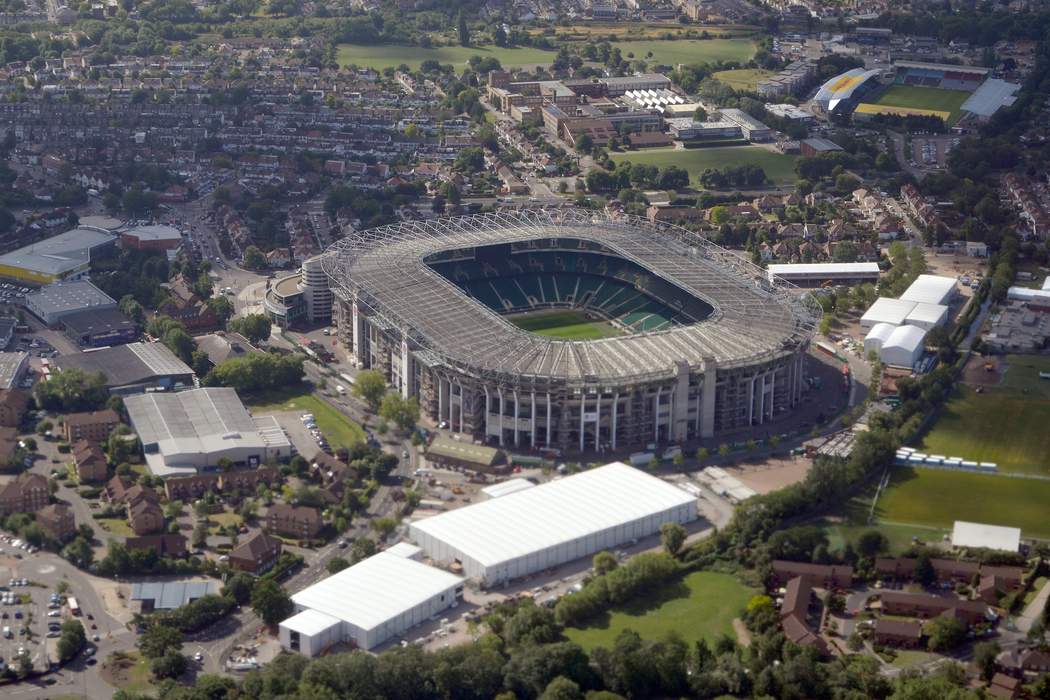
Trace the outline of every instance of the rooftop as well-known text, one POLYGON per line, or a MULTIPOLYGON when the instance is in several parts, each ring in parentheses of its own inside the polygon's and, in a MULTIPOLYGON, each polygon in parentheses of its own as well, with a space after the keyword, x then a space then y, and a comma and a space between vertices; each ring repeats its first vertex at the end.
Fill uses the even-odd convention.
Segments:
MULTIPOLYGON (((349 623, 363 630, 375 629, 416 606, 462 583, 462 579, 447 572, 389 552, 380 552, 293 595, 291 600, 297 605, 349 623)), ((325 624, 322 618, 307 618, 313 623, 325 624)))
POLYGON ((499 450, 495 448, 459 441, 446 436, 437 436, 427 448, 426 452, 427 456, 434 456, 490 466, 496 463, 500 454, 499 450))
POLYGON ((0 352, 0 389, 11 389, 19 373, 28 362, 28 352, 0 352))
POLYGON ((1021 530, 1017 528, 962 521, 955 521, 951 540, 953 547, 985 548, 1013 552, 1017 552, 1020 548, 1021 530))
POLYGON ((165 225, 148 225, 129 228, 122 235, 128 235, 137 238, 141 241, 154 241, 177 240, 181 239, 181 232, 177 229, 171 226, 165 225))
POLYGON ((45 314, 51 314, 83 310, 95 307, 112 307, 116 305, 116 301, 90 282, 85 280, 78 281, 59 282, 47 285, 27 294, 27 304, 31 304, 34 308, 45 314))
POLYGON ((606 530, 622 523, 637 521, 680 505, 695 504, 696 497, 660 479, 621 463, 616 462, 527 489, 420 520, 412 524, 412 528, 442 541, 485 566, 490 566, 606 530))
POLYGON ((218 593, 218 586, 216 582, 210 581, 192 581, 188 582, 160 582, 132 583, 131 600, 154 600, 154 608, 168 610, 182 607, 193 601, 206 595, 218 593))
POLYGON ((107 386, 118 387, 141 383, 153 378, 171 376, 192 376, 193 370, 179 359, 162 343, 143 343, 139 342, 75 354, 61 356, 55 360, 58 369, 78 368, 88 373, 101 372, 107 377, 107 386))
POLYGON ((95 229, 85 228, 77 228, 20 248, 0 256, 0 266, 8 266, 52 276, 63 274, 90 262, 90 251, 94 248, 112 242, 115 238, 112 234, 95 229))

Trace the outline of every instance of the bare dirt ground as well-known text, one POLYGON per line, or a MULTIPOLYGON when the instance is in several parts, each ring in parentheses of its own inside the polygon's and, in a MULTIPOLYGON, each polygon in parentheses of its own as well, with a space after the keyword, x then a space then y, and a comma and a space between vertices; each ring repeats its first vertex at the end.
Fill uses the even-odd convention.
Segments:
POLYGON ((760 462, 752 463, 744 463, 733 466, 722 466, 729 474, 760 494, 765 494, 785 487, 803 480, 812 464, 812 460, 803 456, 789 457, 771 457, 760 462))
POLYGON ((972 355, 963 370, 963 382, 968 385, 993 386, 999 385, 1006 368, 1006 363, 998 356, 981 357, 972 355), (991 365, 991 371, 986 369, 986 363, 991 365))
POLYGON ((738 643, 742 646, 746 647, 750 645, 751 641, 750 634, 742 620, 739 618, 734 618, 732 621, 732 625, 737 638, 738 643))

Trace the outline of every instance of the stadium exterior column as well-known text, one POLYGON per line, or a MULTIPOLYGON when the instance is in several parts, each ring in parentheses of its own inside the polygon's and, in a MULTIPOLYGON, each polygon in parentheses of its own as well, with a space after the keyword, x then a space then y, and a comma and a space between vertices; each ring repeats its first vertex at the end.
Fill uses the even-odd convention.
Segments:
POLYGON ((611 448, 614 452, 617 448, 617 428, 618 406, 619 393, 614 393, 612 409, 612 419, 611 424, 612 428, 611 433, 611 448))
POLYGON ((601 411, 601 393, 599 392, 596 397, 596 405, 594 427, 595 425, 595 449, 597 452, 600 448, 600 433, 601 411))
POLYGON ((491 413, 491 399, 489 389, 486 384, 483 388, 485 396, 485 432, 486 440, 490 433, 489 421, 491 413))
POLYGON ((702 410, 701 414, 702 418, 700 430, 700 437, 705 438, 713 437, 717 386, 717 364, 713 357, 704 358, 704 370, 702 388, 702 410))
POLYGON ((760 425, 764 423, 765 409, 765 397, 766 377, 766 373, 762 373, 760 376, 761 380, 759 391, 759 419, 758 424, 760 425))
POLYGON ((534 389, 531 393, 531 399, 530 440, 532 449, 536 447, 536 397, 534 389))
POLYGON ((801 399, 802 390, 804 378, 805 358, 805 353, 799 353, 797 360, 796 385, 796 394, 795 403, 798 403, 801 399))
POLYGON ((513 390, 514 406, 514 445, 518 447, 519 441, 519 422, 520 404, 517 390, 513 390))
POLYGON ((770 392, 769 409, 769 418, 772 422, 775 412, 775 405, 774 401, 775 397, 775 391, 776 369, 771 372, 770 392))
POLYGON ((440 422, 444 420, 444 404, 446 399, 445 392, 445 380, 441 377, 437 375, 438 395, 438 421, 440 422))
POLYGON ((361 339, 362 336, 359 309, 356 294, 353 298, 351 307, 352 339, 354 354, 359 367, 365 367, 365 359, 361 339))
POLYGON ((757 374, 751 377, 749 381, 748 396, 748 426, 753 425, 754 403, 755 383, 757 379, 757 374))
POLYGON ((579 448, 580 452, 584 452, 584 419, 586 408, 586 394, 581 394, 580 413, 579 440, 579 448))
POLYGON ((662 392, 662 387, 658 386, 656 395, 654 398, 654 411, 653 441, 658 441, 659 427, 660 422, 659 418, 660 400, 662 392))
POLYGON ((551 407, 551 397, 550 392, 546 392, 546 435, 545 439, 546 443, 546 447, 550 448, 551 440, 551 420, 552 416, 551 407))
MULTIPOLYGON (((459 389, 460 406, 459 407, 459 425, 460 429, 459 432, 461 435, 464 431, 464 394, 462 384, 457 379, 457 385, 459 389)), ((451 414, 450 416, 450 425, 451 423, 451 414)))
POLYGON ((504 438, 503 434, 504 430, 504 419, 503 421, 504 407, 503 393, 501 387, 497 387, 497 391, 499 399, 499 443, 502 447, 504 438))
POLYGON ((402 334, 401 345, 400 349, 401 353, 401 362, 402 366, 401 373, 401 395, 403 399, 408 399, 411 394, 411 383, 412 375, 410 371, 410 357, 408 349, 407 335, 402 334))

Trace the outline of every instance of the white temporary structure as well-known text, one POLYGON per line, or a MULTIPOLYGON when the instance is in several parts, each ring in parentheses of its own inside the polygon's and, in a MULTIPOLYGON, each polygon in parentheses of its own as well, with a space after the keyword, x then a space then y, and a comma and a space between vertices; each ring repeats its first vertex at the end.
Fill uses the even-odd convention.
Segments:
POLYGON ((917 326, 928 331, 936 327, 947 323, 948 317, 949 307, 941 304, 916 303, 914 308, 907 316, 905 320, 905 324, 917 326))
POLYGON ((335 642, 349 642, 363 649, 370 649, 456 605, 463 592, 463 579, 450 573, 427 565, 396 552, 383 551, 333 575, 291 596, 298 613, 279 625, 279 638, 283 648, 313 657, 335 642))
POLYGON ((956 279, 952 277, 929 275, 919 275, 916 279, 900 297, 901 300, 940 305, 948 304, 954 296, 956 288, 956 279))
POLYGON ((984 548, 1013 552, 1018 552, 1020 548, 1021 529, 1017 528, 955 520, 952 535, 952 547, 984 548))
POLYGON ((864 345, 865 355, 871 352, 875 352, 878 357, 884 343, 887 341, 896 327, 887 323, 877 323, 871 329, 865 338, 864 345))
POLYGON ((903 325, 907 317, 915 309, 916 303, 885 297, 879 297, 860 318, 860 326, 864 328, 870 328, 879 323, 884 323, 894 326, 903 325))
POLYGON ((697 497, 660 479, 621 463, 608 465, 420 520, 410 525, 410 536, 436 561, 461 563, 466 574, 488 586, 514 579, 617 546, 625 542, 654 534, 666 523, 687 523, 697 518, 697 497))
POLYGON ((880 353, 880 359, 883 365, 912 369, 924 353, 924 340, 926 332, 917 326, 905 325, 895 328, 883 343, 880 353))

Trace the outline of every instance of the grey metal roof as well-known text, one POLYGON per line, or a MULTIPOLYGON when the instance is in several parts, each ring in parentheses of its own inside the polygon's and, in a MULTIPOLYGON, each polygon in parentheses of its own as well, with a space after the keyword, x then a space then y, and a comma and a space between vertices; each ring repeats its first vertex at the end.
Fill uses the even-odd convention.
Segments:
POLYGON ((0 389, 8 389, 12 388, 15 378, 15 376, 28 360, 28 352, 0 352, 0 389))
POLYGON ((206 595, 218 593, 218 586, 216 582, 210 581, 193 581, 189 582, 166 582, 132 583, 131 600, 154 600, 154 609, 175 609, 183 606, 206 595))
POLYGON ((257 426, 233 388, 205 388, 173 393, 148 394, 126 397, 125 404, 134 426, 143 444, 157 443, 169 439, 196 439, 239 432, 257 432, 257 426))
POLYGON ((154 378, 170 376, 192 376, 193 370, 179 359, 163 343, 132 343, 104 349, 61 356, 54 361, 59 369, 78 368, 88 373, 101 372, 107 377, 107 386, 116 387, 137 384, 154 378))
POLYGON ((51 314, 65 313, 95 308, 112 308, 116 306, 116 301, 92 283, 86 280, 58 282, 40 288, 27 294, 27 303, 35 310, 43 314, 51 314))
POLYGON ((0 256, 0 264, 26 269, 50 275, 59 275, 89 262, 91 249, 112 242, 116 236, 96 229, 77 228, 20 248, 0 256))
POLYGON ((407 222, 355 233, 332 246, 322 262, 337 294, 356 297, 375 323, 404 330, 409 339, 433 358, 466 373, 547 379, 580 385, 619 380, 636 381, 673 376, 682 362, 697 370, 713 359, 721 367, 749 364, 799 348, 811 339, 817 316, 812 298, 788 289, 789 284, 770 285, 762 269, 682 228, 655 224, 636 217, 620 217, 574 209, 560 210, 525 210, 446 219, 407 222), (706 320, 669 329, 591 341, 568 341, 541 337, 519 329, 476 301, 424 263, 424 257, 447 250, 561 237, 596 242, 710 304, 714 310, 706 320))

